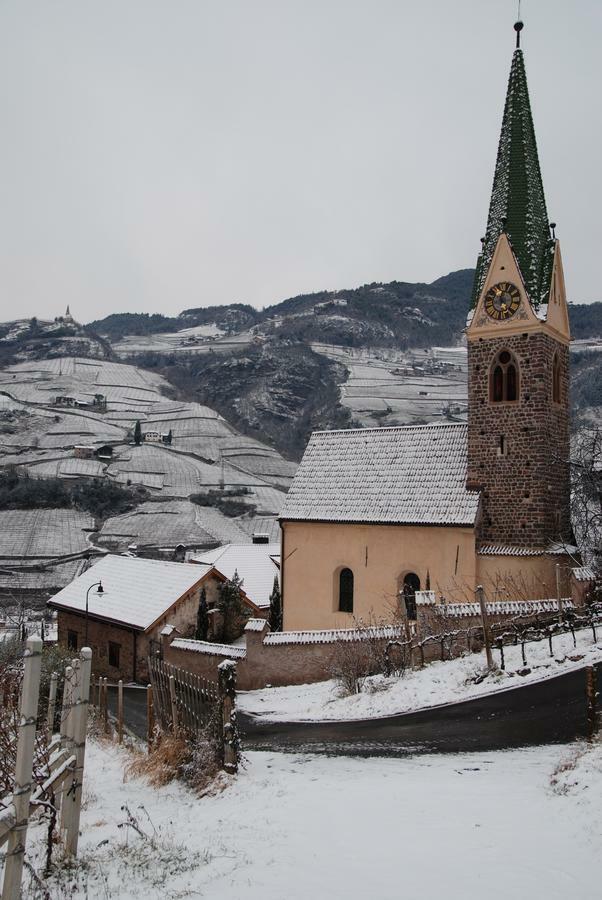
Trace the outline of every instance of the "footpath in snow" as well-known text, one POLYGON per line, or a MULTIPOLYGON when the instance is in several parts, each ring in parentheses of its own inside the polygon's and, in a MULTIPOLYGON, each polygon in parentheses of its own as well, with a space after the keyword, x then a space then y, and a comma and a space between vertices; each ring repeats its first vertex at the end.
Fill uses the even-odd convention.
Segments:
MULTIPOLYGON (((365 680, 361 694, 342 697, 338 684, 333 680, 314 684, 258 690, 237 695, 237 705, 245 712, 271 722, 312 721, 339 721, 387 716, 464 700, 547 678, 593 663, 602 662, 602 628, 598 628, 598 641, 594 642, 591 628, 576 632, 577 648, 570 634, 556 636, 553 640, 554 657, 550 656, 547 640, 525 644, 528 673, 519 675, 518 671, 524 671, 520 646, 504 647, 506 669, 490 675, 477 684, 474 678, 485 671, 485 653, 471 654, 451 661, 431 663, 422 669, 408 670, 403 677, 374 676, 365 680)), ((494 661, 499 664, 500 652, 494 649, 494 661)))
MULTIPOLYGON (((397 900, 401 897, 454 900, 501 900, 529 898, 592 900, 600 896, 599 846, 602 833, 602 745, 591 747, 577 759, 578 748, 556 746, 487 754, 414 756, 401 759, 357 759, 249 752, 245 768, 218 794, 199 798, 179 783, 153 789, 142 779, 124 779, 127 751, 93 740, 88 743, 79 861, 72 870, 65 869, 48 885, 51 899, 154 900, 195 897, 217 900, 343 900, 397 900), (148 839, 123 824, 128 816, 125 804, 148 839)), ((41 869, 44 851, 44 827, 34 825, 28 837, 28 856, 41 869)))

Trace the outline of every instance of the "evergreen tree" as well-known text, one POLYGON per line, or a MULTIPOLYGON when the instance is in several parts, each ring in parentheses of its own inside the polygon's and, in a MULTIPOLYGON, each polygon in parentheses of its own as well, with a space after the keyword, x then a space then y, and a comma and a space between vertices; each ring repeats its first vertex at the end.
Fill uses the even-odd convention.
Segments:
POLYGON ((209 625, 208 612, 205 587, 203 587, 200 594, 199 604, 198 608, 195 635, 195 639, 203 641, 207 641, 208 637, 208 629, 209 625))
POLYGON ((270 597, 269 620, 271 632, 277 632, 282 630, 282 609, 280 587, 278 577, 275 575, 273 587, 270 597))
POLYGON ((142 441, 142 437, 141 424, 139 420, 137 420, 135 425, 134 432, 134 441, 136 445, 140 445, 142 441))
POLYGON ((217 603, 221 618, 221 637, 224 642, 232 641, 239 635, 242 622, 247 616, 243 602, 241 591, 243 582, 235 570, 234 577, 220 585, 217 603))
POLYGON ((173 444, 172 443, 172 429, 170 428, 166 439, 166 443, 169 445, 173 444))

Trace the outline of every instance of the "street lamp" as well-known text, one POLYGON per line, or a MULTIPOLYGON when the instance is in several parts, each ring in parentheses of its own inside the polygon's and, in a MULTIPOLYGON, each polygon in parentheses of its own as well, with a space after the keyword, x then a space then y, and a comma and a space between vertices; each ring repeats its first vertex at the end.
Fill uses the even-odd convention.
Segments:
POLYGON ((102 595, 104 591, 101 580, 99 582, 91 584, 88 588, 86 593, 85 616, 85 638, 84 645, 88 647, 88 604, 89 594, 93 587, 97 587, 96 593, 102 595))

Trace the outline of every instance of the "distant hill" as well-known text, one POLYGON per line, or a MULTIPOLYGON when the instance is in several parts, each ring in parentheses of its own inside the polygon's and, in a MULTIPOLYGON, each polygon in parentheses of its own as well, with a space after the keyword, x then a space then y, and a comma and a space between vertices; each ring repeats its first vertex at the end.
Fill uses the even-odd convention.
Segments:
MULTIPOLYGON (((260 310, 242 303, 185 309, 176 317, 142 313, 120 313, 90 322, 91 329, 115 342, 128 335, 146 335, 175 332, 193 326, 214 324, 229 336, 249 329, 259 335, 276 335, 299 343, 318 341, 354 347, 397 347, 401 349, 455 344, 460 337, 469 307, 474 273, 474 269, 462 269, 428 283, 391 282, 366 284, 361 287, 297 295, 260 310)), ((570 305, 571 325, 575 339, 602 336, 602 303, 570 305)))
POLYGON ((20 319, 0 324, 0 368, 20 361, 56 358, 69 355, 109 357, 113 354, 106 338, 96 333, 91 326, 82 325, 68 316, 61 316, 51 320, 42 320, 35 317, 28 319, 20 319))

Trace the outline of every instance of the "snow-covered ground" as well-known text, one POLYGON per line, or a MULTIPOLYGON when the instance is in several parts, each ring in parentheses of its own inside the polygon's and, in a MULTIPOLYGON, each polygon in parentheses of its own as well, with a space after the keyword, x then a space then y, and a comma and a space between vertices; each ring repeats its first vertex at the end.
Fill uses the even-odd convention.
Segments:
MULTIPOLYGON (((298 721, 347 720, 391 715, 471 698, 551 677, 566 671, 602 661, 602 627, 598 627, 597 643, 589 629, 578 632, 576 649, 570 634, 553 637, 554 656, 550 657, 547 640, 526 644, 527 673, 523 665, 520 646, 504 648, 506 670, 491 674, 478 684, 473 680, 485 670, 485 653, 473 654, 450 661, 432 663, 424 668, 407 672, 404 677, 385 678, 378 675, 365 680, 362 693, 346 697, 341 696, 337 683, 332 680, 316 684, 266 689, 238 694, 239 709, 270 721, 298 721)), ((500 652, 494 649, 494 661, 499 664, 500 652)))
MULTIPOLYGON (((334 900, 420 898, 515 900, 591 900, 600 896, 600 839, 602 835, 602 748, 599 744, 576 760, 576 747, 551 747, 482 754, 360 759, 249 753, 246 768, 220 793, 199 798, 179 784, 153 789, 143 780, 123 778, 128 754, 112 745, 88 742, 79 862, 49 886, 51 900, 94 898, 161 898, 202 897, 214 900, 334 900), (126 805, 150 839, 142 839, 132 828, 119 827, 127 818, 126 805)), ((42 864, 44 831, 38 826, 30 829, 27 852, 37 867, 42 864)))

